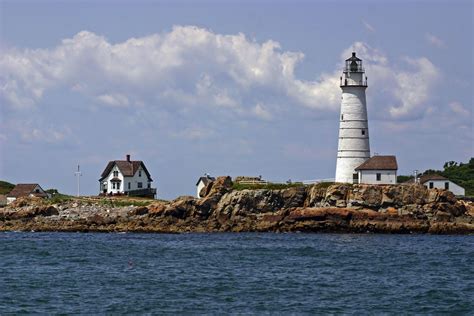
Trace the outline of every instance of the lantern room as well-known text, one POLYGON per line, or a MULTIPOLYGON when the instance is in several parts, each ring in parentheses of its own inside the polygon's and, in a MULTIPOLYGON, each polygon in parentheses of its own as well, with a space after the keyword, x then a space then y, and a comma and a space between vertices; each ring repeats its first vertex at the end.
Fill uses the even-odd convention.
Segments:
POLYGON ((355 52, 352 52, 352 56, 348 59, 345 62, 345 67, 344 72, 364 72, 364 69, 362 64, 362 60, 357 57, 355 52))

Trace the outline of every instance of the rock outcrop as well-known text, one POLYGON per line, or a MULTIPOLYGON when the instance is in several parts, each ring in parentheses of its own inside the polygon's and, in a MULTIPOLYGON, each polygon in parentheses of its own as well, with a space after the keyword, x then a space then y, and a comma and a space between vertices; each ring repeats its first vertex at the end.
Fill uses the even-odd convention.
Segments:
POLYGON ((43 200, 21 200, 0 210, 0 231, 17 230, 56 231, 99 231, 108 232, 119 231, 176 233, 183 232, 255 231, 290 232, 299 231, 303 232, 408 233, 474 233, 474 206, 472 202, 459 200, 449 191, 427 188, 420 185, 354 185, 344 184, 300 186, 277 190, 233 190, 231 177, 220 177, 203 189, 203 198, 199 199, 189 196, 180 197, 170 202, 156 201, 147 206, 131 206, 113 207, 98 200, 76 199, 50 206, 43 200))

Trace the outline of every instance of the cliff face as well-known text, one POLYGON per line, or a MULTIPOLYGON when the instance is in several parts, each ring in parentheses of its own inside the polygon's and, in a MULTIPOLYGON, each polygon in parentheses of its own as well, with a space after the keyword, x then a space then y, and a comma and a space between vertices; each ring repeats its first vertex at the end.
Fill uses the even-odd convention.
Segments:
POLYGON ((232 180, 228 177, 219 177, 215 182, 203 189, 204 198, 181 197, 169 202, 157 202, 145 207, 121 207, 111 208, 96 202, 75 201, 49 206, 38 203, 34 205, 19 202, 0 211, 0 230, 73 231, 125 231, 148 232, 182 232, 269 231, 282 232, 293 231, 316 232, 371 232, 404 233, 414 232, 425 233, 474 233, 474 207, 471 203, 457 200, 451 192, 442 190, 430 189, 417 185, 391 185, 384 186, 335 184, 328 187, 317 185, 276 190, 232 190, 232 180))

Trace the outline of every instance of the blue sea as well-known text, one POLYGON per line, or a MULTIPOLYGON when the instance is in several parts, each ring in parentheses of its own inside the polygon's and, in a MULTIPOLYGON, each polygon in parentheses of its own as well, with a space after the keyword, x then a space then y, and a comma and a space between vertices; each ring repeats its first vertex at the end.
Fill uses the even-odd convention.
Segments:
POLYGON ((0 314, 34 313, 39 314, 291 314, 474 314, 474 236, 391 235, 232 233, 170 235, 166 234, 30 233, 12 233, 0 233, 0 314))

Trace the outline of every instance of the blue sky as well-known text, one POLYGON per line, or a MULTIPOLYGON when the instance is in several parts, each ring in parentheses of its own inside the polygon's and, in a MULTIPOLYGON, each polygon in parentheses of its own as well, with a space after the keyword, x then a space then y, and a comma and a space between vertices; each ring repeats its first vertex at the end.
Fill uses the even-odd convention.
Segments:
POLYGON ((82 188, 83 194, 97 194, 99 175, 109 160, 123 159, 127 153, 147 164, 162 199, 193 193, 196 179, 205 172, 215 175, 261 175, 266 179, 276 181, 334 178, 340 94, 338 84, 342 62, 354 49, 364 61, 369 81, 367 92, 372 153, 397 155, 400 174, 409 174, 415 169, 441 168, 447 160, 466 161, 473 155, 473 1, 275 1, 52 1, 0 1, 0 178, 13 182, 37 182, 46 188, 56 188, 67 193, 75 193, 74 167, 80 162, 83 171, 82 188))

